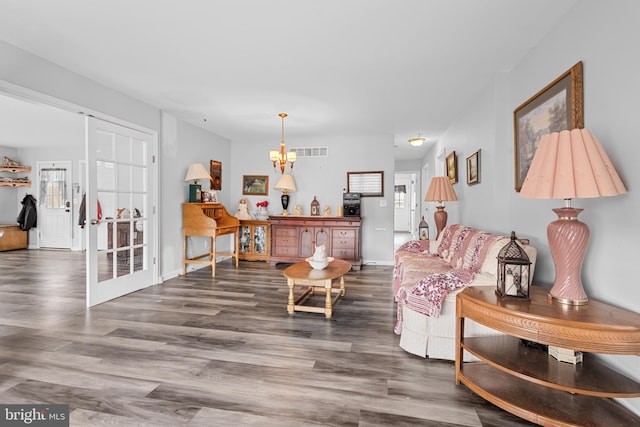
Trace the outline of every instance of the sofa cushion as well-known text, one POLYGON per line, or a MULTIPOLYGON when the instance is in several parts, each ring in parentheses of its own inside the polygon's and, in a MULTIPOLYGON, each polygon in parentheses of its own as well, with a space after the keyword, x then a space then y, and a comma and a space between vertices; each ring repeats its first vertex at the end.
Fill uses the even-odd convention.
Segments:
MULTIPOLYGON (((475 272, 479 272, 484 264, 487 260, 487 257, 491 250, 495 246, 495 242, 502 240, 504 237, 481 231, 476 231, 469 236, 467 245, 462 258, 462 264, 454 266, 453 267, 468 269, 475 272)), ((496 273, 494 269, 492 273, 496 273)))
POLYGON ((471 228, 457 224, 446 226, 442 234, 442 238, 439 244, 437 253, 445 262, 449 263, 451 262, 455 252, 459 249, 465 238, 472 230, 471 228))

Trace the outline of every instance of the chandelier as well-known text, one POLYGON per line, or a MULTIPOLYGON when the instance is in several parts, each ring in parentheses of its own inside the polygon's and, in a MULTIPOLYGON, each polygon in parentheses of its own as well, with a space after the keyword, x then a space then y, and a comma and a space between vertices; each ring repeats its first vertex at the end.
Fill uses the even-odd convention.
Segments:
POLYGON ((280 113, 279 115, 282 120, 282 136, 279 150, 270 150, 270 159, 273 163, 274 171, 276 171, 278 163, 282 174, 284 173, 286 166, 287 162, 289 162, 289 168, 293 170, 294 163, 296 160, 297 154, 293 151, 287 152, 285 151, 284 128, 284 120, 287 115, 286 113, 280 113))

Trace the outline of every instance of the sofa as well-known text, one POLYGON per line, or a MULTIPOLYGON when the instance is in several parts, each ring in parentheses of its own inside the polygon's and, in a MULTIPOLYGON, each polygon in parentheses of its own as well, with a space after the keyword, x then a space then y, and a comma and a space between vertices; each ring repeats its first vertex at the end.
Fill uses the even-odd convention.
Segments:
MULTIPOLYGON (((497 257, 500 250, 510 242, 510 237, 495 234, 458 224, 446 226, 436 241, 424 240, 410 241, 400 246, 395 252, 393 279, 393 290, 397 308, 397 318, 394 330, 400 337, 400 347, 408 352, 419 356, 440 359, 455 360, 456 310, 456 295, 468 286, 487 286, 496 287, 497 257)), ((481 336, 500 335, 495 331, 468 320, 465 324, 465 336, 481 336)), ((533 277, 537 252, 525 238, 517 240, 531 261, 530 277, 533 277)), ((465 361, 478 360, 465 351, 465 361)))

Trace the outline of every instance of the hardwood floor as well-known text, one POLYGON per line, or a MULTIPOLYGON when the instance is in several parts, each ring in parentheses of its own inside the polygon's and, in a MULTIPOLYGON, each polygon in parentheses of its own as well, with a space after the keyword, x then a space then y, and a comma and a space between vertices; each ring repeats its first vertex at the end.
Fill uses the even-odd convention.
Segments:
POLYGON ((315 313, 286 314, 287 286, 282 274, 283 267, 270 268, 266 263, 241 261, 237 270, 229 260, 218 264, 215 279, 206 268, 89 309, 85 309, 84 253, 20 249, 0 254, 0 403, 69 403, 71 426, 110 425, 141 426, 526 426, 531 425, 485 402, 463 386, 455 386, 453 362, 425 359, 408 354, 398 347, 399 338, 392 331, 395 318, 391 289, 391 267, 364 267, 361 271, 347 273, 347 295, 337 303, 332 320, 315 313))

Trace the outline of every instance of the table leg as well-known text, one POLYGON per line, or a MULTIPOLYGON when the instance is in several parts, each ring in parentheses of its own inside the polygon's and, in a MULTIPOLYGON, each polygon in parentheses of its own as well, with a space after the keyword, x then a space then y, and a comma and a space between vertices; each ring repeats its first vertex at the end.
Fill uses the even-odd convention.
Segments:
POLYGON ((288 294, 287 312, 292 315, 294 312, 295 301, 294 300, 294 286, 295 282, 294 279, 288 278, 287 281, 289 291, 288 294))
POLYGON ((325 301, 325 314, 326 318, 331 318, 332 316, 332 295, 331 291, 332 287, 332 279, 329 279, 324 281, 325 293, 326 294, 325 301))
POLYGON ((340 276, 340 291, 341 289, 340 295, 343 296, 344 296, 346 292, 345 285, 344 276, 340 276))
POLYGON ((210 240, 210 255, 209 257, 211 261, 212 271, 212 277, 215 277, 216 265, 216 237, 211 237, 210 240))
POLYGON ((183 275, 186 275, 187 267, 187 242, 188 236, 184 236, 183 239, 183 275))
POLYGON ((235 265, 236 269, 238 267, 239 263, 238 264, 239 258, 239 226, 238 228, 234 233, 234 249, 235 265))

